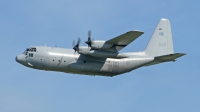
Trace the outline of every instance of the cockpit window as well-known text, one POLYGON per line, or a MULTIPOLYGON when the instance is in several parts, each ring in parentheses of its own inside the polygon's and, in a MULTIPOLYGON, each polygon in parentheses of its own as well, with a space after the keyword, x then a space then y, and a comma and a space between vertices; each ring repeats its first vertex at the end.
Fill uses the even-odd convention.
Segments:
POLYGON ((35 47, 30 47, 32 48, 27 48, 24 52, 23 54, 27 55, 28 52, 36 52, 37 51, 35 47))
POLYGON ((27 48, 24 52, 23 54, 27 55, 27 54, 29 50, 29 48, 27 48))
POLYGON ((36 48, 33 47, 32 49, 31 47, 29 51, 34 52, 36 52, 36 48))

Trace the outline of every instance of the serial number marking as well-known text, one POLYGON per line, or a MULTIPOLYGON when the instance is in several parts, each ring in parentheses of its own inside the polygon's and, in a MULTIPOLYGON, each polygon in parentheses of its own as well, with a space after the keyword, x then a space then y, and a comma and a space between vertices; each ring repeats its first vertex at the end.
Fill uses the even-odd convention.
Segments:
POLYGON ((166 47, 168 45, 165 43, 159 43, 159 46, 162 47, 166 47))

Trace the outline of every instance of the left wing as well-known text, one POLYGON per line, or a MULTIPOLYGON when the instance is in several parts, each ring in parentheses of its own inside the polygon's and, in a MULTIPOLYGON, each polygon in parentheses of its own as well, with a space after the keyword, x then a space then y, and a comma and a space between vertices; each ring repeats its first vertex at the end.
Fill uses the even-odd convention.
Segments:
POLYGON ((78 53, 86 55, 89 55, 94 57, 105 58, 118 58, 116 59, 123 58, 127 58, 127 55, 119 54, 121 53, 117 52, 129 44, 143 34, 145 32, 137 31, 130 31, 126 33, 116 37, 107 41, 92 41, 92 49, 88 49, 88 47, 79 47, 78 49, 78 53))
POLYGON ((116 37, 107 41, 106 42, 106 43, 113 44, 113 48, 118 51, 124 48, 125 47, 140 36, 145 32, 137 31, 130 31, 126 33, 116 37))

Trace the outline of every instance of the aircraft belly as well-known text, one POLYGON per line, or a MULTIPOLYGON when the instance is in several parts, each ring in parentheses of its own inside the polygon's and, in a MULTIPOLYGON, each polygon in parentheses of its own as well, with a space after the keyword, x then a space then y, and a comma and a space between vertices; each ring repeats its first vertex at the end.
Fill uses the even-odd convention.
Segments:
POLYGON ((107 63, 101 62, 84 62, 86 63, 82 62, 75 62, 68 65, 70 66, 68 66, 71 70, 76 71, 85 72, 87 75, 87 73, 90 74, 90 73, 95 75, 103 73, 109 73, 111 77, 113 74, 112 69, 113 67, 111 62, 109 63, 105 62, 107 63))

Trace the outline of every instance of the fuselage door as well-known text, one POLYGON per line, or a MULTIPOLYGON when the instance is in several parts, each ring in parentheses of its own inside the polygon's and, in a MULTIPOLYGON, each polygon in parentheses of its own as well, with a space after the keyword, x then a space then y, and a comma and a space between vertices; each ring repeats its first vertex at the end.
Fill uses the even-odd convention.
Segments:
POLYGON ((51 60, 49 58, 45 58, 44 61, 44 66, 47 67, 49 66, 49 62, 51 60))
POLYGON ((113 63, 113 73, 118 73, 119 62, 116 60, 114 60, 113 63))

